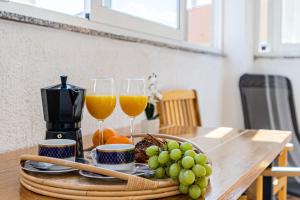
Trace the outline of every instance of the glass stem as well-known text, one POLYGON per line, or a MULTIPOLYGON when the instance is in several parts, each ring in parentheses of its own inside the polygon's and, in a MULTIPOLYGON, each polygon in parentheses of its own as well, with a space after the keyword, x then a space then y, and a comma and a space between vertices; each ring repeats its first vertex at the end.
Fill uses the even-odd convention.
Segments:
POLYGON ((130 119, 130 125, 131 139, 133 145, 134 143, 134 136, 133 138, 134 132, 134 119, 136 118, 132 117, 130 119))
POLYGON ((98 122, 98 126, 99 132, 100 133, 99 136, 99 145, 105 144, 104 143, 103 132, 104 128, 103 124, 103 120, 99 120, 98 122))

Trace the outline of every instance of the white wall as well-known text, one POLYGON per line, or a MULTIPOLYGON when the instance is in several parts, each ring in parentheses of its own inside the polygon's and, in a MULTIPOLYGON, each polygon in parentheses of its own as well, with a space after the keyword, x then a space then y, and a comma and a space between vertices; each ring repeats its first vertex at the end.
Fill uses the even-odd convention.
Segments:
MULTIPOLYGON (((118 80, 128 77, 146 77, 153 72, 158 73, 161 89, 174 88, 194 88, 198 90, 202 117, 204 126, 213 127, 222 125, 222 114, 221 110, 223 77, 223 58, 213 56, 191 53, 146 45, 126 42, 47 28, 4 20, 0 20, 0 120, 0 152, 34 144, 44 137, 45 125, 42 114, 42 109, 40 93, 40 88, 59 83, 59 75, 67 73, 69 83, 88 88, 89 84, 89 79, 95 76, 111 76, 118 80)), ((120 111, 119 107, 106 122, 107 126, 117 127, 128 125, 128 118, 120 111)), ((96 129, 96 122, 85 112, 83 120, 82 129, 85 135, 96 129)))
POLYGON ((246 0, 224 0, 224 7, 225 12, 224 17, 224 51, 226 52, 227 58, 224 65, 224 75, 223 96, 222 112, 223 114, 223 125, 239 128, 244 127, 243 120, 242 108, 240 99, 240 95, 238 87, 239 77, 244 73, 251 69, 253 61, 253 32, 252 28, 253 22, 253 4, 246 0))

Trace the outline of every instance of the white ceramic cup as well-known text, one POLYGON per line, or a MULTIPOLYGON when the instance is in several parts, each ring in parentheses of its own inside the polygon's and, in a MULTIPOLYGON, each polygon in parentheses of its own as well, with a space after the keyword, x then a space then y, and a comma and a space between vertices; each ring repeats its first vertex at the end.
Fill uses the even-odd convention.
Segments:
POLYGON ((108 144, 106 145, 102 145, 98 146, 94 149, 91 151, 91 155, 93 162, 95 166, 112 170, 119 171, 132 171, 134 168, 134 150, 135 146, 131 144, 108 144))
MULTIPOLYGON (((43 140, 38 143, 38 155, 41 156, 63 159, 75 162, 76 146, 76 142, 75 140, 65 139, 49 139, 47 140, 43 140)), ((51 170, 58 170, 70 168, 71 167, 57 166, 55 165, 48 168, 51 170)), ((45 163, 38 163, 41 165, 45 165, 45 163)))

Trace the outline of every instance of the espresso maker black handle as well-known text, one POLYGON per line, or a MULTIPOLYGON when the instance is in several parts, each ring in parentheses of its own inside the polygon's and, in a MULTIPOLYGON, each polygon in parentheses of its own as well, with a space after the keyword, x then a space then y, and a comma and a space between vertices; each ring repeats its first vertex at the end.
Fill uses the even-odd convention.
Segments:
POLYGON ((66 85, 67 80, 67 76, 66 75, 62 75, 61 77, 60 75, 61 81, 61 87, 62 89, 66 89, 67 87, 67 83, 66 85))

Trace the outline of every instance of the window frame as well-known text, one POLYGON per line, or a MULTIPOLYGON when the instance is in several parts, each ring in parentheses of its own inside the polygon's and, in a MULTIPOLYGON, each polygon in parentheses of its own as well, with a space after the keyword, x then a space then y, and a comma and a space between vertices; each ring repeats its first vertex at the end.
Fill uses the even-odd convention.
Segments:
POLYGON ((120 12, 102 6, 103 4, 103 0, 91 0, 91 7, 90 20, 94 21, 98 23, 102 23, 124 29, 128 29, 133 31, 140 32, 165 38, 172 39, 180 41, 184 39, 185 35, 184 24, 185 26, 186 12, 182 9, 186 7, 186 0, 178 0, 179 5, 178 6, 178 29, 174 28, 161 24, 144 19, 133 16, 120 12))
MULTIPOLYGON (((47 20, 70 25, 78 26, 84 28, 92 29, 98 31, 106 32, 119 35, 133 37, 148 40, 155 42, 160 42, 185 48, 204 52, 212 53, 216 55, 223 55, 223 0, 213 0, 213 7, 214 11, 213 18, 213 40, 211 46, 197 44, 193 44, 185 41, 186 33, 185 33, 179 37, 184 37, 184 39, 177 40, 179 39, 170 38, 144 32, 137 31, 126 28, 117 27, 110 24, 101 23, 91 19, 82 18, 61 13, 55 11, 15 2, 8 0, 0 0, 0 8, 1 10, 26 16, 38 18, 43 20, 47 20)), ((98 0, 85 0, 86 11, 90 12, 93 8, 92 4, 98 0)), ((186 18, 186 15, 182 15, 180 20, 185 22, 186 18)), ((185 7, 181 6, 182 10, 184 7, 184 12, 186 12, 186 4, 185 7)), ((186 22, 180 25, 182 27, 186 26, 186 22)), ((185 5, 187 0, 178 0, 181 1, 185 1, 185 5)), ((141 19, 140 20, 149 22, 149 21, 141 19)))
MULTIPOLYGON (((300 43, 295 44, 289 43, 282 43, 282 0, 268 0, 268 22, 267 20, 268 25, 267 42, 269 50, 270 51, 259 51, 259 46, 261 41, 259 36, 261 31, 259 25, 255 27, 257 28, 256 35, 257 35, 256 40, 256 50, 257 54, 262 55, 269 54, 282 56, 280 55, 300 55, 299 53, 300 49, 300 43)), ((257 11, 260 12, 261 7, 260 6, 260 0, 257 0, 257 11)), ((261 17, 258 12, 256 21, 260 24, 261 17)))
POLYGON ((212 1, 213 11, 213 29, 212 27, 213 38, 211 46, 214 48, 224 49, 223 48, 223 31, 224 17, 224 13, 223 0, 214 0, 212 1))

